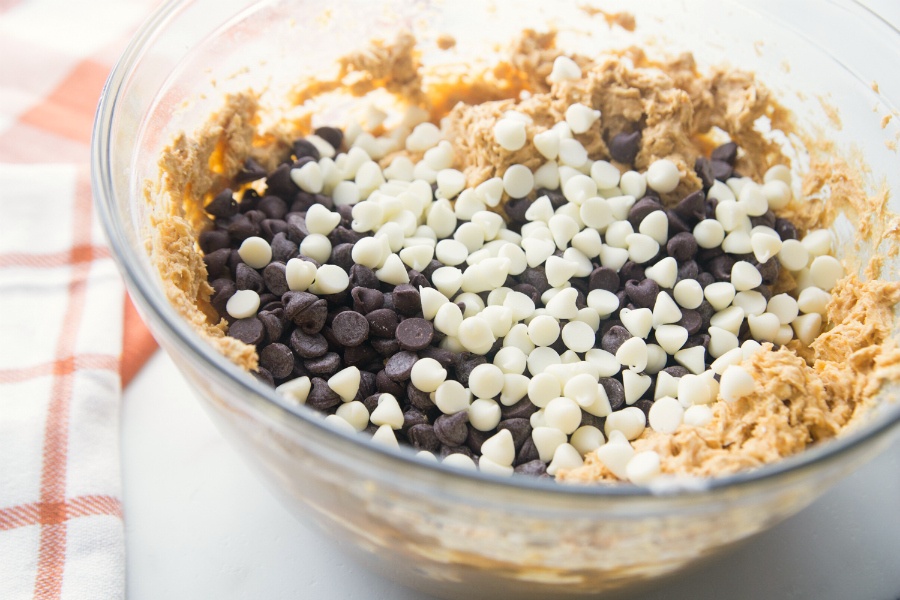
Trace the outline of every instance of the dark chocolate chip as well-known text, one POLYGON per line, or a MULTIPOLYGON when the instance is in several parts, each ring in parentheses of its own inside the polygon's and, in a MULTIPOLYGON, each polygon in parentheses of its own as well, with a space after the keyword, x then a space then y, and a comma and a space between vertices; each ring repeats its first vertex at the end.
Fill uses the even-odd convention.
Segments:
POLYGON ((429 411, 435 407, 429 396, 431 395, 416 388, 411 382, 406 385, 406 391, 407 397, 411 405, 422 411, 429 411))
POLYGON ((465 443, 468 435, 468 415, 467 411, 460 411, 451 415, 444 414, 438 417, 434 423, 434 431, 438 439, 444 444, 450 446, 459 446, 465 443))
POLYGON ((244 163, 241 169, 235 176, 235 182, 241 184, 256 181, 266 176, 266 171, 257 161, 252 158, 247 158, 244 163))
POLYGON ((209 254, 224 248, 230 248, 230 238, 227 232, 222 230, 209 230, 202 232, 199 236, 198 241, 201 249, 204 254, 209 254))
POLYGON ((241 213, 246 213, 250 211, 255 210, 260 199, 261 199, 258 193, 253 188, 246 188, 242 193, 239 202, 239 209, 241 213))
POLYGON ((260 200, 257 206, 257 209, 263 212, 269 219, 282 220, 288 211, 287 203, 280 197, 272 195, 267 195, 260 200))
POLYGON ((350 287, 353 288, 359 287, 366 288, 377 288, 380 283, 372 269, 356 263, 350 270, 350 287))
MULTIPOLYGON (((645 416, 645 420, 649 420, 649 411, 653 404, 653 400, 646 398, 641 398, 634 403, 634 406, 642 410, 645 416)), ((650 390, 647 391, 650 392, 650 390)))
POLYGON ((732 256, 725 254, 714 258, 707 263, 707 269, 715 278, 718 282, 726 282, 730 281, 732 268, 736 261, 732 256))
POLYGON ((414 407, 409 407, 403 414, 403 423, 401 431, 405 433, 413 426, 421 424, 429 424, 430 421, 424 411, 414 407))
POLYGON ((463 386, 468 387, 468 382, 471 372, 478 366, 487 362, 486 356, 472 354, 467 352, 463 352, 456 355, 456 363, 455 367, 457 379, 463 386))
POLYGON ((402 398, 406 387, 403 382, 394 381, 387 375, 386 370, 383 369, 376 374, 376 388, 378 392, 393 394, 396 398, 402 398))
POLYGON ((692 229, 691 225, 675 213, 670 208, 665 210, 668 222, 669 234, 674 235, 680 233, 690 233, 692 229))
POLYGON ((521 465, 532 461, 539 460, 540 456, 534 443, 532 438, 529 436, 524 442, 521 448, 517 453, 514 463, 516 465, 521 465))
POLYGON ((306 157, 309 157, 316 161, 320 160, 320 154, 316 146, 306 139, 301 138, 294 140, 292 146, 293 154, 298 159, 306 157))
POLYGON ((602 377, 599 380, 607 395, 611 409, 614 411, 618 410, 624 406, 625 400, 624 388, 621 382, 611 377, 602 377))
POLYGON ((703 324, 703 320, 699 312, 695 310, 686 309, 682 308, 681 311, 682 315, 681 319, 676 323, 680 326, 683 327, 687 330, 689 335, 694 335, 700 330, 703 324))
POLYGON ((320 333, 308 334, 299 329, 295 329, 291 334, 290 339, 290 345, 294 352, 300 357, 305 359, 316 358, 325 354, 328 350, 328 344, 325 338, 320 333))
POLYGON ((236 274, 235 281, 236 285, 239 290, 253 290, 260 294, 264 293, 266 290, 265 282, 262 275, 257 271, 244 263, 239 263, 236 268, 236 274))
POLYGON ((518 474, 535 477, 546 475, 546 465, 540 458, 519 464, 514 468, 514 472, 518 474))
POLYGON ((233 296, 237 289, 234 283, 230 279, 222 278, 213 280, 212 285, 214 292, 211 298, 211 303, 220 316, 225 316, 227 301, 233 296))
POLYGON ((351 296, 353 300, 353 309, 359 313, 366 314, 381 309, 384 305, 384 294, 378 290, 366 287, 354 287, 351 292, 351 296))
MULTIPOLYGON (((269 341, 276 341, 280 339, 284 330, 282 321, 283 313, 283 309, 277 309, 274 311, 261 311, 257 316, 264 326, 266 337, 269 341), (282 314, 278 315, 280 311, 282 314)), ((231 334, 229 329, 229 336, 231 334)))
POLYGON ((311 388, 306 401, 307 405, 319 410, 326 410, 339 405, 342 401, 341 397, 331 389, 326 380, 320 377, 311 377, 311 388))
POLYGON ((298 245, 288 239, 287 234, 283 232, 279 232, 274 235, 270 243, 273 255, 273 261, 286 263, 292 258, 296 257, 298 253, 298 245))
POLYGON ((426 450, 432 452, 437 452, 441 446, 441 442, 435 432, 435 428, 431 425, 427 424, 418 424, 412 426, 407 433, 407 437, 411 445, 418 450, 426 450))
POLYGON ((694 236, 690 233, 678 233, 671 237, 667 242, 666 249, 669 255, 682 263, 693 258, 698 250, 698 245, 694 236))
POLYGON ((631 280, 642 281, 646 278, 644 268, 642 265, 630 260, 628 260, 621 268, 619 272, 620 281, 626 281, 631 280))
POLYGON ((234 218, 228 226, 227 230, 230 237, 233 241, 239 243, 250 237, 259 235, 260 231, 260 227, 250 219, 243 215, 234 218))
POLYGON ((632 165, 640 148, 641 138, 640 130, 628 133, 624 132, 616 134, 610 141, 609 145, 609 149, 612 159, 627 165, 632 165))
POLYGON ((756 267, 762 277, 762 282, 767 285, 773 285, 777 280, 780 272, 781 266, 777 258, 774 257, 765 262, 757 264, 756 267))
POLYGON ((713 184, 715 180, 709 160, 704 157, 698 157, 695 161, 694 170, 701 181, 704 189, 710 188, 713 184))
POLYGON ((410 378, 411 371, 418 358, 415 353, 407 351, 402 351, 390 357, 386 362, 384 372, 391 380, 399 382, 406 381, 410 378))
POLYGON ((518 452, 526 440, 531 436, 532 430, 529 418, 518 417, 506 419, 500 422, 497 427, 497 431, 505 429, 509 430, 512 437, 515 449, 518 452))
POLYGON ((400 351, 400 342, 395 338, 385 338, 373 337, 370 341, 371 345, 376 352, 383 357, 389 357, 400 351))
POLYGON ((259 361, 260 365, 270 371, 275 379, 282 379, 288 376, 292 373, 294 365, 294 356, 290 348, 283 344, 277 342, 268 345, 262 349, 259 355, 259 361))
POLYGON ((601 343, 601 348, 606 351, 615 354, 623 343, 632 337, 632 334, 624 327, 620 325, 614 325, 609 330, 602 334, 601 343))
POLYGON ((376 374, 372 372, 364 370, 360 372, 360 385, 358 391, 354 400, 361 401, 376 392, 376 374))
POLYGON ((402 284, 395 287, 392 293, 392 298, 394 307, 401 315, 408 316, 415 316, 421 312, 421 299, 419 291, 410 284, 402 284))
POLYGON ((270 386, 274 387, 275 383, 272 375, 269 371, 262 367, 258 367, 257 371, 251 371, 251 374, 259 381, 270 386))
POLYGON ((362 369, 379 359, 379 355, 371 345, 366 343, 362 343, 355 346, 351 346, 345 347, 343 353, 344 361, 347 366, 354 366, 362 369))
POLYGON ((396 328, 396 337, 399 342, 401 347, 405 350, 416 351, 421 350, 429 346, 433 339, 434 330, 432 324, 428 321, 422 318, 409 318, 402 321, 396 328))
POLYGON ((290 290, 286 278, 286 268, 284 263, 280 262, 272 262, 263 269, 263 276, 266 287, 270 292, 278 296, 281 296, 290 290))
POLYGON ((727 142, 717 147, 711 152, 710 159, 713 161, 723 161, 733 166, 737 157, 738 145, 734 142, 727 142))
POLYGON ((662 370, 671 376, 671 377, 675 378, 679 378, 690 373, 688 369, 680 365, 669 366, 662 370))
POLYGON ((702 190, 699 190, 686 195, 672 210, 688 224, 695 224, 699 221, 704 219, 706 215, 706 207, 705 209, 706 197, 702 190))
POLYGON ((312 374, 323 376, 330 376, 336 373, 341 369, 342 363, 340 356, 334 352, 328 352, 317 358, 308 359, 304 361, 304 367, 312 374))
POLYGON ((238 214, 239 210, 238 202, 233 199, 233 189, 227 188, 218 194, 208 203, 204 209, 207 213, 214 217, 224 219, 232 217, 238 214))
POLYGON ((636 232, 643 219, 653 212, 664 209, 659 201, 653 197, 646 196, 635 203, 629 211, 628 220, 636 232))
POLYGON ((732 177, 733 173, 733 166, 727 163, 727 162, 715 160, 710 160, 710 168, 714 178, 723 182, 732 177))
POLYGON ((775 222, 774 228, 782 240, 794 239, 798 239, 797 229, 789 220, 781 218, 777 218, 775 222))
POLYGON ((359 345, 367 339, 369 334, 369 323, 363 314, 353 311, 343 311, 336 316, 332 323, 332 330, 335 337, 341 345, 349 347, 354 347, 359 345))
POLYGON ((491 431, 486 432, 475 429, 470 423, 467 427, 467 436, 464 444, 476 454, 480 456, 482 444, 495 433, 491 431))
POLYGON ((282 298, 286 317, 295 323, 304 333, 311 334, 320 332, 325 323, 328 312, 327 302, 307 292, 290 291, 284 294, 282 298))
POLYGON ((601 289, 614 293, 620 288, 620 278, 618 272, 614 269, 602 266, 594 269, 590 275, 589 280, 588 289, 591 290, 601 289))
POLYGON ((397 315, 393 310, 386 308, 369 311, 365 315, 369 322, 371 335, 382 337, 394 337, 399 323, 397 315))
POLYGON ((338 266, 348 273, 354 264, 352 257, 353 244, 349 243, 341 243, 333 246, 329 262, 330 263, 338 266))
POLYGON ((689 279, 696 279, 700 272, 697 262, 693 260, 690 260, 678 265, 678 281, 689 279))
POLYGON ((443 367, 446 369, 453 367, 455 363, 455 353, 440 347, 430 346, 418 352, 419 358, 431 358, 437 361, 443 367))
MULTIPOLYGON (((251 345, 257 345, 263 342, 265 338, 265 328, 263 323, 258 317, 250 317, 248 318, 240 319, 233 322, 228 329, 228 335, 245 343, 251 345)), ((276 376, 280 378, 284 376, 276 376)))
POLYGON ((660 290, 659 286, 653 279, 645 279, 642 281, 628 280, 625 284, 625 292, 630 301, 639 308, 652 308, 655 306, 656 298, 660 290))
POLYGON ((267 192, 278 196, 287 201, 292 201, 294 197, 300 190, 293 181, 290 176, 291 164, 284 163, 268 174, 266 181, 267 185, 267 192))
POLYGON ((336 127, 325 126, 319 127, 314 130, 315 135, 319 136, 333 147, 336 152, 340 150, 343 140, 344 135, 342 130, 336 127))

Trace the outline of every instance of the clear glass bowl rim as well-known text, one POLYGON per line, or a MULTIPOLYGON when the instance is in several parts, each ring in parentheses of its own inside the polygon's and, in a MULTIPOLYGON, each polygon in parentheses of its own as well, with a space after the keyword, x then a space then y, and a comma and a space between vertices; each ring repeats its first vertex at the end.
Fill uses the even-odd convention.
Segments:
MULTIPOLYGON (((274 390, 245 375, 233 364, 203 341, 169 304, 153 277, 139 266, 144 259, 128 241, 123 225, 116 218, 115 197, 110 152, 111 127, 124 87, 147 45, 168 20, 191 0, 168 0, 156 8, 139 28, 114 66, 103 88, 96 112, 91 143, 91 178, 94 204, 116 261, 139 312, 157 316, 164 329, 163 334, 213 367, 232 388, 236 387, 254 412, 275 410, 289 426, 312 428, 356 449, 375 454, 385 470, 402 468, 406 476, 413 478, 419 473, 432 475, 438 472, 451 486, 453 480, 492 487, 484 492, 526 491, 557 496, 582 497, 638 497, 648 500, 654 496, 670 501, 676 497, 686 499, 751 485, 771 483, 815 469, 852 451, 874 443, 900 427, 900 403, 887 408, 877 421, 868 423, 845 435, 768 465, 728 475, 675 486, 661 494, 649 488, 629 485, 561 485, 551 480, 526 477, 505 477, 477 472, 465 472, 439 464, 429 464, 415 458, 412 452, 395 452, 370 442, 364 436, 344 434, 326 425, 323 419, 303 414, 314 410, 304 406, 292 411, 282 404, 274 390)), ((847 5, 866 12, 873 26, 881 28, 900 43, 900 32, 876 13, 856 0, 845 2, 830 0, 830 4, 847 5)))

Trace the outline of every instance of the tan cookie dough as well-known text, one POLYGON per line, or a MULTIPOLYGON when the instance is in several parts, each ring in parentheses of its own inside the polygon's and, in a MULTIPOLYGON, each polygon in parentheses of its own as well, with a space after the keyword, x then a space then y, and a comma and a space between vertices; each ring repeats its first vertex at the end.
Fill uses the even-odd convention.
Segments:
MULTIPOLYGON (((379 42, 340 61, 336 79, 304 82, 293 89, 292 100, 298 104, 337 92, 356 97, 380 88, 428 112, 454 146, 457 168, 464 172, 470 186, 502 173, 510 164, 519 163, 533 169, 545 161, 530 144, 512 153, 496 145, 491 129, 496 118, 511 108, 531 116, 528 138, 562 119, 568 105, 579 101, 600 109, 602 127, 576 137, 593 157, 609 157, 604 139, 623 131, 643 130, 642 142, 635 167, 641 171, 656 159, 669 158, 683 174, 678 189, 663 199, 671 202, 700 187, 692 165, 717 142, 708 136, 713 127, 720 129, 742 148, 736 169, 758 181, 772 164, 789 164, 777 145, 753 127, 758 117, 767 116, 775 130, 793 131, 791 119, 750 72, 720 69, 701 74, 689 53, 665 60, 652 59, 635 47, 599 57, 573 56, 585 74, 580 80, 547 84, 546 79, 558 51, 553 33, 524 32, 505 59, 479 73, 424 73, 411 35, 401 35, 393 43, 379 42)), ((866 266, 866 282, 852 275, 839 282, 828 309, 828 327, 809 349, 795 341, 775 352, 769 345, 744 363, 758 383, 754 393, 734 403, 715 402, 713 420, 704 427, 682 425, 672 436, 647 431, 633 443, 636 450, 656 450, 662 458, 662 473, 713 476, 756 467, 799 452, 812 443, 837 436, 858 418, 885 380, 900 378, 900 351, 891 335, 894 305, 900 300, 900 283, 879 281, 881 258, 875 256, 866 266)), ((261 109, 255 92, 225 97, 225 105, 196 135, 180 135, 162 154, 159 180, 147 186, 146 196, 155 213, 149 247, 172 305, 218 350, 245 370, 257 367, 255 349, 227 336, 227 323, 216 315, 209 302, 211 292, 196 236, 209 223, 201 207, 226 186, 248 156, 270 169, 288 154, 291 139, 310 132, 311 113, 300 111, 261 132, 261 109)), ((781 212, 802 230, 830 226, 839 210, 857 221, 858 239, 893 254, 900 245, 898 219, 886 213, 886 193, 867 198, 859 171, 834 156, 830 149, 808 142, 812 165, 804 183, 804 197, 781 212)), ((558 473, 559 481, 585 483, 615 478, 590 454, 584 467, 558 473)), ((846 264, 847 272, 856 273, 860 265, 846 264)), ((384 164, 406 150, 384 156, 384 164)))

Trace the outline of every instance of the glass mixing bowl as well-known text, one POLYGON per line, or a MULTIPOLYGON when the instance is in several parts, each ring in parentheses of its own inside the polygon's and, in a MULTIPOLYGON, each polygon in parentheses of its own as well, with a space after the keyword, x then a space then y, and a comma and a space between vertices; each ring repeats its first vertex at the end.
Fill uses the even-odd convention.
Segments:
MULTIPOLYGON (((881 403, 863 427, 776 464, 690 486, 655 491, 636 487, 577 487, 521 477, 507 479, 423 463, 406 450, 388 451, 363 438, 334 431, 311 408, 284 406, 272 391, 245 374, 205 344, 168 303, 145 248, 150 215, 141 193, 145 180, 155 179, 158 154, 173 133, 198 129, 227 91, 266 87, 268 98, 280 98, 290 84, 317 72, 373 35, 387 39, 406 27, 426 37, 449 32, 459 41, 452 52, 423 51, 425 64, 489 56, 524 27, 560 29, 559 46, 584 54, 649 38, 658 50, 692 50, 701 67, 724 61, 756 72, 806 128, 822 127, 841 149, 858 148, 871 168, 872 186, 882 181, 900 190, 900 172, 896 168, 897 119, 881 125, 900 93, 900 80, 893 76, 900 63, 900 34, 862 6, 853 2, 787 3, 776 1, 602 2, 605 11, 626 10, 637 14, 637 33, 608 26, 601 16, 591 17, 574 3, 366 0, 321 3, 304 0, 175 0, 162 5, 137 34, 110 76, 98 109, 92 148, 94 196, 115 256, 139 310, 164 349, 170 353, 220 427, 288 507, 335 538, 348 541, 360 559, 379 572, 436 596, 476 598, 515 593, 520 598, 547 598, 625 590, 674 572, 772 525, 808 505, 833 483, 887 446, 900 428, 896 381, 881 392, 881 403), (827 107, 840 111, 840 128, 827 107)), ((845 220, 836 222, 835 234, 846 243, 854 230, 845 220)), ((885 269, 897 277, 896 261, 885 269)))

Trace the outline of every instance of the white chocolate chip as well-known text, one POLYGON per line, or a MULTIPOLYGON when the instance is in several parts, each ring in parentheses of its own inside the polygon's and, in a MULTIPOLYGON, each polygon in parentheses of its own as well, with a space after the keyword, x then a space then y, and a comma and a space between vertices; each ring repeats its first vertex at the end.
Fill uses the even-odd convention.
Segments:
POLYGON ((601 112, 579 103, 574 103, 568 107, 565 114, 565 118, 572 132, 576 134, 586 133, 591 127, 601 117, 601 112))
POLYGON ((723 400, 730 403, 750 394, 755 390, 755 381, 751 375, 741 365, 730 365, 722 373, 720 382, 719 393, 723 400))
POLYGON ((231 296, 226 303, 226 312, 232 317, 236 319, 241 319, 254 316, 257 312, 260 302, 260 298, 258 293, 252 290, 239 290, 231 296))
POLYGON ((582 76, 582 72, 579 66, 571 58, 564 56, 558 56, 554 61, 550 75, 548 75, 547 80, 550 83, 554 83, 567 80, 579 80, 582 76))
POLYGON ((660 193, 668 193, 674 191, 680 181, 680 174, 677 166, 671 161, 667 159, 659 159, 650 164, 646 172, 647 186, 660 193))
POLYGON ((261 269, 268 265, 272 258, 272 250, 270 244, 264 239, 256 236, 252 236, 245 239, 241 244, 238 253, 242 261, 254 269, 261 269))
POLYGON ((660 457, 658 453, 651 450, 635 453, 628 462, 626 466, 626 476, 629 481, 639 485, 648 483, 660 475, 660 457))

